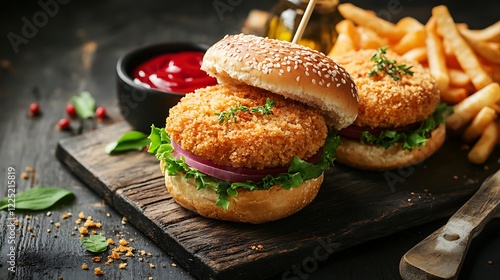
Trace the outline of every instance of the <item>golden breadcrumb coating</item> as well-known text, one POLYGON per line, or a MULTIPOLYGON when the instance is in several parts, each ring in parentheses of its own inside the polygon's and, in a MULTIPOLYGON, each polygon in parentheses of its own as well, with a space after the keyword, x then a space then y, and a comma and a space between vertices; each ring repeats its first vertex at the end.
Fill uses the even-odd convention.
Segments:
POLYGON ((252 86, 223 84, 196 90, 182 98, 178 104, 170 109, 169 116, 166 121, 166 130, 170 137, 184 149, 204 159, 212 161, 217 164, 239 168, 243 167, 260 169, 273 167, 288 166, 291 162, 294 156, 306 159, 316 154, 323 145, 327 135, 327 127, 324 117, 313 109, 300 103, 252 86), (236 122, 232 120, 219 124, 217 113, 242 105, 250 108, 265 105, 267 97, 276 102, 271 115, 264 115, 260 113, 238 112, 236 122))
POLYGON ((386 56, 389 59, 394 59, 398 65, 403 64, 407 66, 413 66, 410 70, 414 72, 413 76, 407 75, 402 75, 400 80, 396 81, 389 75, 380 72, 376 75, 369 77, 369 72, 373 69, 375 64, 371 59, 376 50, 370 50, 350 51, 337 57, 335 61, 343 66, 350 73, 358 88, 359 101, 358 114, 354 124, 361 127, 373 127, 389 128, 403 126, 423 121, 429 117, 435 110, 440 101, 440 95, 436 85, 435 80, 431 75, 422 65, 415 61, 406 60, 388 49, 386 56))

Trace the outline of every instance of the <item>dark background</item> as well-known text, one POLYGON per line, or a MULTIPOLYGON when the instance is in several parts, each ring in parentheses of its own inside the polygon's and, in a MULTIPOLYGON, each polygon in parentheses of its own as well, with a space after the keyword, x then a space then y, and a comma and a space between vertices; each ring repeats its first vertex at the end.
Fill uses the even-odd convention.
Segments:
MULTIPOLYGON (((251 9, 269 10, 277 1, 242 1, 231 10, 218 15, 211 0, 155 1, 92 1, 72 0, 58 5, 58 9, 27 43, 19 45, 19 52, 15 52, 7 37, 10 32, 22 35, 23 16, 30 21, 41 8, 37 1, 22 1, 3 3, 0 13, 0 174, 1 183, 0 196, 4 196, 7 168, 11 166, 17 169, 17 190, 21 191, 36 185, 51 185, 67 188, 75 193, 75 198, 63 202, 49 218, 45 212, 16 212, 21 223, 17 231, 17 278, 22 279, 82 279, 93 278, 91 256, 81 248, 77 236, 72 235, 76 213, 83 211, 104 223, 103 232, 107 235, 121 234, 126 238, 134 238, 132 246, 152 253, 146 259, 157 266, 152 270, 146 262, 130 258, 126 270, 119 270, 116 264, 105 267, 103 263, 98 264, 105 270, 105 279, 146 279, 149 275, 157 279, 193 279, 187 271, 171 265, 176 262, 130 224, 121 225, 121 216, 70 173, 55 159, 54 150, 59 139, 71 136, 74 132, 62 132, 56 129, 56 122, 65 115, 65 106, 71 97, 83 90, 90 91, 99 104, 107 108, 110 116, 109 122, 121 120, 116 106, 114 73, 116 60, 128 50, 146 44, 169 41, 193 41, 212 44, 226 34, 239 32, 244 20, 251 9), (91 69, 82 68, 81 54, 83 45, 90 40, 98 44, 91 69), (28 105, 36 99, 32 92, 36 86, 40 91, 39 101, 43 114, 35 119, 27 117, 28 105), (38 170, 34 179, 22 180, 21 174, 28 165, 38 170), (73 213, 73 217, 62 222, 58 230, 49 221, 60 221, 60 215, 66 211, 73 213), (30 237, 26 226, 31 226, 38 237, 30 237), (82 271, 80 267, 84 261, 92 270, 82 271), (24 215, 31 215, 30 221, 24 215)), ((402 255, 415 244, 447 221, 441 220, 363 244, 332 256, 305 279, 399 279, 397 266, 402 255)), ((420 1, 400 0, 401 12, 391 15, 390 20, 394 22, 405 16, 412 16, 424 23, 430 16, 432 7, 439 4, 447 4, 456 22, 467 22, 471 28, 483 28, 499 20, 499 5, 497 1, 420 1)), ((491 222, 474 242, 465 263, 459 279, 500 279, 500 221, 496 219, 491 222)), ((0 235, 0 279, 13 278, 7 271, 6 212, 2 210, 0 217, 2 228, 0 235)), ((380 12, 387 10, 390 1, 353 1, 354 4, 380 12)), ((220 0, 226 4, 232 1, 220 0)), ((281 278, 278 271, 276 279, 281 278)))

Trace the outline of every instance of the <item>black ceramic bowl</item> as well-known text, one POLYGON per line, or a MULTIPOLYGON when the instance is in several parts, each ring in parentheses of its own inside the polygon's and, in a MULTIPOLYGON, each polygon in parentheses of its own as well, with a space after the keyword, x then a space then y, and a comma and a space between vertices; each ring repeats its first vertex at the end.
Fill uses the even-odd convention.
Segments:
POLYGON ((179 93, 161 91, 153 88, 147 88, 134 82, 132 77, 134 69, 142 63, 149 59, 162 54, 173 53, 184 51, 198 51, 205 52, 209 46, 197 43, 163 43, 144 47, 133 50, 120 57, 117 63, 116 69, 117 73, 116 83, 116 88, 120 113, 123 117, 134 129, 145 133, 149 133, 153 124, 157 127, 164 127, 166 118, 169 110, 172 106, 176 105, 185 94, 179 93))

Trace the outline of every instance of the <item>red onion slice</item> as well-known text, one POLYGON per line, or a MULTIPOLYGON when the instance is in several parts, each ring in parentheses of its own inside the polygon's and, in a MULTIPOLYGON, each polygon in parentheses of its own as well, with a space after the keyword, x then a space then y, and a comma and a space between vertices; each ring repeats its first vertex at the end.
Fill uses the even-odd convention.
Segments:
POLYGON ((416 123, 405 126, 394 128, 374 128, 360 127, 355 125, 351 125, 339 131, 339 134, 345 137, 351 138, 354 139, 360 139, 361 137, 362 132, 367 131, 371 133, 372 135, 377 136, 381 134, 382 132, 390 130, 398 132, 411 131, 417 129, 420 125, 422 123, 416 123))
MULTIPOLYGON (((185 161, 187 165, 200 171, 210 176, 231 182, 244 182, 249 180, 256 182, 261 181, 266 175, 275 175, 281 173, 288 173, 288 167, 282 167, 262 169, 242 168, 234 168, 234 167, 218 165, 211 161, 203 159, 181 148, 178 144, 171 140, 171 144, 174 149, 172 153, 177 159, 184 157, 185 161)), ((309 159, 312 160, 317 160, 321 154, 322 150, 314 156, 309 159)))

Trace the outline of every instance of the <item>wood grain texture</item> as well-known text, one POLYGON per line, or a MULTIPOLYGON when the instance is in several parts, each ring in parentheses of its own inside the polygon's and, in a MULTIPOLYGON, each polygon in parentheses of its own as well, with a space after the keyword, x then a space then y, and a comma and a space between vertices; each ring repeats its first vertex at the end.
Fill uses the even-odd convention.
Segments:
MULTIPOLYGON (((301 264, 310 259, 319 259, 357 244, 440 218, 450 215, 477 190, 479 183, 492 172, 467 163, 463 153, 458 153, 458 143, 451 142, 425 163, 387 172, 371 172, 359 171, 339 165, 326 173, 325 180, 316 200, 300 212, 286 219, 261 225, 251 225, 209 220, 184 209, 175 203, 166 191, 156 158, 144 152, 132 152, 111 156, 105 155, 104 146, 131 128, 126 123, 117 123, 80 136, 60 140, 55 154, 68 168, 85 182, 119 212, 128 217, 131 222, 176 259, 176 261, 196 277, 206 279, 258 279, 268 277, 290 268, 295 264, 301 264), (250 249, 262 244, 263 250, 250 249)), ((492 162, 490 168, 498 169, 498 163, 492 162)))

